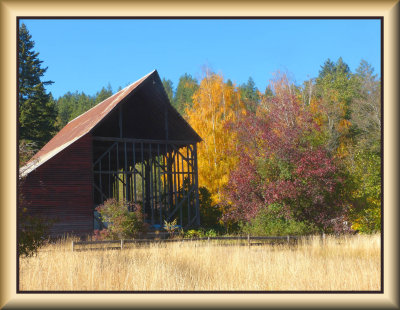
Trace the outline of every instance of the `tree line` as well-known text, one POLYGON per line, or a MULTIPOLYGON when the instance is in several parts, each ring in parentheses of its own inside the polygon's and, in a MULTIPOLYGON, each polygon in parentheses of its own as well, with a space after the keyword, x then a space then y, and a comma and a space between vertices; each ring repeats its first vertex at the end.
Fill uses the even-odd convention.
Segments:
POLYGON ((380 231, 381 193, 381 83, 370 64, 363 60, 354 73, 340 57, 336 62, 329 59, 322 65, 318 76, 299 85, 292 82, 286 74, 277 72, 263 93, 251 86, 251 79, 247 85, 235 86, 229 80, 225 82, 223 76, 212 72, 206 72, 193 96, 193 105, 186 109, 187 120, 204 140, 199 146, 199 182, 210 194, 209 209, 218 206, 220 223, 226 228, 230 227, 260 234, 278 234, 327 232, 334 233, 358 231, 368 233, 380 231))
MULTIPOLYGON (((207 68, 200 81, 186 73, 181 76, 175 89, 171 80, 164 78, 162 82, 171 103, 204 140, 198 147, 198 161, 202 222, 205 226, 226 231, 245 231, 260 234, 301 234, 320 232, 344 232, 357 231, 367 233, 380 231, 381 197, 381 82, 371 65, 363 60, 353 73, 343 59, 333 61, 328 59, 321 66, 318 76, 297 86, 285 73, 277 72, 264 91, 259 91, 251 77, 241 86, 207 68)), ((18 42, 19 54, 19 126, 20 144, 31 149, 34 143, 38 150, 58 131, 73 119, 113 94, 110 84, 92 96, 82 93, 67 93, 55 100, 44 88, 53 81, 41 81, 46 71, 34 50, 34 42, 22 23, 18 42)))

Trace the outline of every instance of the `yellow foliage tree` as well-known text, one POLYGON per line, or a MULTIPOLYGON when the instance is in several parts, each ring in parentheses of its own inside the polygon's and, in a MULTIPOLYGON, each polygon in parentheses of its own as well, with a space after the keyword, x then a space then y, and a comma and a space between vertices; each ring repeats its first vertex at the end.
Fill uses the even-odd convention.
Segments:
POLYGON ((203 142, 198 145, 198 157, 199 185, 204 186, 211 192, 213 203, 219 203, 222 198, 222 190, 228 181, 230 171, 234 168, 238 161, 238 156, 237 152, 238 146, 234 135, 229 129, 229 124, 234 124, 245 113, 245 109, 235 85, 224 83, 222 76, 214 73, 207 72, 205 76, 202 80, 199 88, 193 96, 193 106, 186 110, 187 119, 190 124, 202 138, 203 142))

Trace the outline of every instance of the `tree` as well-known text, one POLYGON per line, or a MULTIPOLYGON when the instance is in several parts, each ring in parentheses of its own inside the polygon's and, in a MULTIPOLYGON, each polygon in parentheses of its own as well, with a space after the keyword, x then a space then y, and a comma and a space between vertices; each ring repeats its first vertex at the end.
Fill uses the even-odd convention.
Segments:
POLYGON ((347 160, 347 166, 353 178, 354 188, 352 192, 353 198, 353 203, 351 214, 354 229, 364 233, 370 233, 380 231, 381 221, 381 163, 382 159, 381 154, 381 106, 380 81, 374 73, 374 69, 367 62, 363 60, 353 76, 357 95, 354 99, 351 121, 355 129, 355 139, 353 148, 351 154, 347 160))
POLYGON ((241 220, 248 222, 254 219, 261 212, 266 212, 285 219, 289 223, 293 220, 300 225, 306 223, 323 231, 341 231, 346 228, 343 223, 347 213, 346 201, 343 177, 339 166, 319 138, 320 128, 315 122, 308 108, 302 104, 286 76, 282 75, 275 80, 272 86, 275 96, 267 99, 258 109, 256 113, 248 113, 237 128, 237 136, 240 142, 240 149, 241 159, 235 170, 231 173, 228 185, 226 189, 227 202, 230 206, 230 210, 226 215, 227 219, 241 220))
POLYGON ((203 139, 203 142, 199 144, 198 150, 199 184, 205 187, 211 192, 213 203, 214 205, 221 201, 222 189, 227 184, 230 172, 236 164, 238 160, 238 144, 234 134, 227 134, 229 125, 236 122, 244 112, 244 106, 240 103, 237 91, 233 85, 230 86, 223 82, 223 77, 214 73, 206 72, 205 76, 202 80, 198 89, 193 96, 193 106, 186 110, 187 119, 190 124, 203 139))
POLYGON ((315 82, 313 79, 309 79, 309 80, 303 82, 303 86, 301 90, 301 96, 303 103, 303 105, 307 105, 310 106, 312 101, 315 96, 314 97, 315 87, 315 82))
POLYGON ((373 233, 381 231, 381 156, 364 150, 357 150, 352 159, 350 171, 353 178, 354 186, 352 193, 353 202, 350 212, 350 217, 353 229, 362 233, 373 233))
POLYGON ((348 151, 347 147, 351 145, 351 140, 353 132, 351 121, 351 112, 353 105, 353 100, 356 94, 355 87, 349 67, 343 61, 340 57, 336 63, 333 62, 328 59, 322 67, 316 80, 316 92, 319 103, 318 109, 322 112, 322 124, 327 133, 328 139, 328 146, 330 151, 336 151, 338 155, 345 156, 348 151))
POLYGON ((268 85, 265 90, 264 95, 265 98, 270 97, 274 96, 273 95, 273 91, 272 93, 271 87, 272 86, 268 85))
MULTIPOLYGON (((19 27, 18 48, 18 105, 19 127, 19 164, 22 166, 30 159, 34 152, 48 141, 55 132, 55 124, 56 112, 54 99, 51 94, 47 94, 44 87, 54 82, 50 81, 40 81, 47 69, 41 67, 42 62, 38 57, 39 53, 34 52, 34 42, 25 25, 23 24, 19 27)), ((39 248, 44 243, 46 234, 52 223, 30 215, 26 206, 30 203, 24 200, 24 196, 21 189, 24 181, 22 178, 18 180, 18 204, 17 213, 18 219, 17 223, 18 233, 18 255, 30 256, 35 254, 39 248)))
POLYGON ((325 62, 323 66, 321 66, 321 70, 319 72, 319 78, 322 79, 329 75, 330 76, 332 76, 335 72, 335 63, 328 58, 325 62))
MULTIPOLYGON (((112 89, 110 83, 107 86, 107 88, 103 87, 102 87, 101 91, 96 93, 95 98, 95 104, 97 104, 103 101, 112 95, 112 89)), ((83 95, 85 94, 83 93, 82 93, 83 95)))
POLYGON ((247 108, 254 111, 256 108, 260 100, 260 94, 257 88, 256 88, 254 80, 250 76, 246 84, 242 84, 239 88, 240 96, 244 103, 247 108))
POLYGON ((162 81, 165 90, 167 94, 169 101, 173 104, 174 97, 173 90, 173 82, 170 80, 168 79, 167 81, 164 77, 162 81))
POLYGON ((76 92, 74 93, 68 92, 64 95, 58 99, 56 105, 58 114, 56 123, 59 130, 63 128, 68 122, 85 112, 94 106, 95 104, 100 102, 107 98, 112 94, 110 89, 107 90, 103 87, 101 91, 96 93, 95 97, 86 95, 84 92, 80 93, 76 92))
POLYGON ((222 210, 218 206, 214 204, 211 197, 211 193, 204 187, 199 187, 199 198, 200 210, 201 224, 202 228, 208 228, 215 229, 221 231, 223 227, 222 226, 220 220, 222 216, 222 210))
POLYGON ((347 178, 346 190, 351 198, 349 205, 349 218, 353 224, 352 228, 361 232, 368 233, 379 231, 380 227, 381 199, 381 119, 380 80, 373 74, 374 69, 365 61, 361 61, 360 65, 353 74, 340 57, 336 63, 327 59, 316 81, 316 97, 311 99, 311 106, 313 110, 315 120, 321 125, 326 134, 326 146, 342 161, 347 178))
POLYGON ((175 96, 173 103, 172 103, 177 110, 181 115, 185 115, 185 110, 190 109, 193 105, 193 95, 199 89, 198 81, 189 74, 186 73, 180 77, 175 96))
POLYGON ((68 123, 71 118, 71 115, 74 107, 71 103, 72 97, 73 95, 69 92, 68 92, 57 100, 56 102, 57 112, 58 114, 56 120, 56 126, 58 130, 60 130, 68 123))
POLYGON ((55 126, 56 112, 55 103, 51 95, 46 93, 45 89, 45 85, 49 85, 53 83, 52 81, 40 81, 47 69, 41 67, 42 62, 38 57, 39 53, 36 53, 33 49, 35 44, 24 23, 19 27, 18 50, 18 97, 19 119, 19 131, 20 139, 26 140, 30 142, 35 142, 40 149, 52 136, 56 130, 55 126))
POLYGON ((381 132, 382 128, 381 119, 381 96, 380 81, 374 73, 374 69, 366 61, 362 60, 353 77, 354 82, 356 85, 356 91, 357 95, 353 102, 351 121, 355 128, 357 135, 357 141, 361 147, 377 154, 381 153, 380 152, 381 132))

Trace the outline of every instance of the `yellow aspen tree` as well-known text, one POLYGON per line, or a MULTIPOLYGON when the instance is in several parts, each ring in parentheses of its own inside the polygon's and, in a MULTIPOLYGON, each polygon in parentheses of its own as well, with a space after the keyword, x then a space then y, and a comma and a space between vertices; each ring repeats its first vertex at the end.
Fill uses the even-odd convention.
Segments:
POLYGON ((238 160, 237 148, 235 134, 229 130, 229 124, 234 124, 244 112, 244 108, 239 99, 239 95, 235 86, 224 83, 222 75, 207 72, 205 76, 202 80, 199 88, 193 96, 193 106, 186 110, 187 119, 190 124, 202 138, 203 140, 198 147, 198 157, 199 185, 207 188, 212 194, 213 203, 219 203, 222 198, 222 189, 227 184, 229 177, 229 173, 235 166, 238 160))

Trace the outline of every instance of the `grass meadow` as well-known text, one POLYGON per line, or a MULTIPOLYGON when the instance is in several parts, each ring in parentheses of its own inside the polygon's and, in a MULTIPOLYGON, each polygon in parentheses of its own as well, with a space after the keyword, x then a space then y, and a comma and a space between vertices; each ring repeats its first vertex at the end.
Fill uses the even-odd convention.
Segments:
POLYGON ((155 244, 140 247, 132 245, 122 250, 71 251, 71 239, 47 245, 40 249, 36 257, 20 258, 20 290, 25 291, 41 290, 48 291, 164 291, 220 291, 254 290, 267 291, 321 291, 380 290, 380 273, 381 269, 380 250, 380 235, 367 236, 359 235, 341 237, 327 236, 323 243, 319 236, 306 240, 301 240, 295 245, 286 244, 254 246, 237 245, 220 242, 194 242, 155 244))

